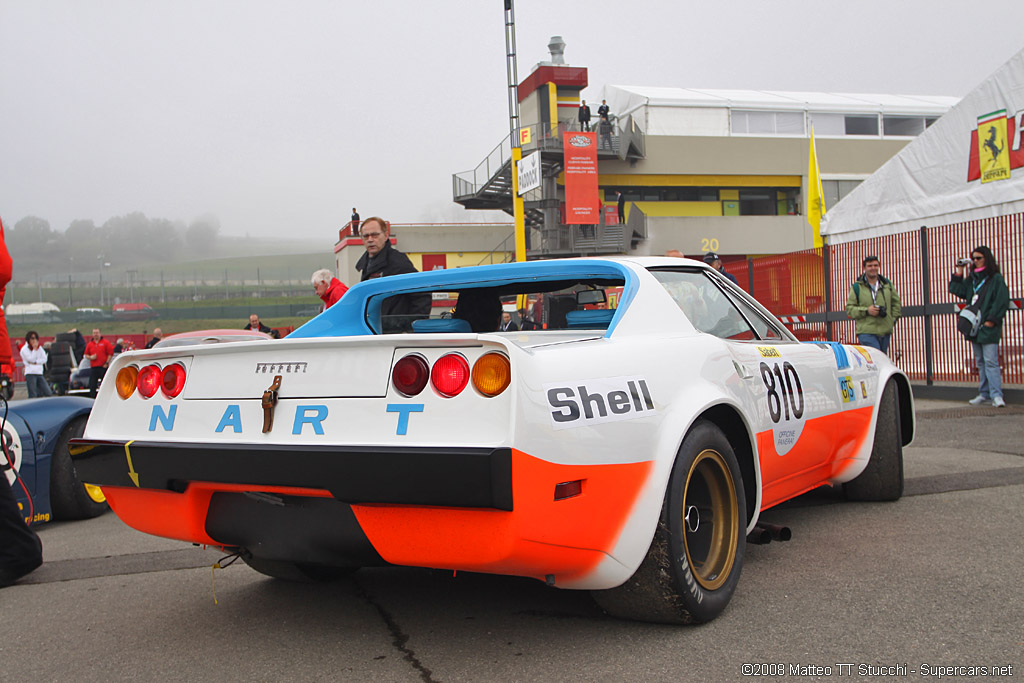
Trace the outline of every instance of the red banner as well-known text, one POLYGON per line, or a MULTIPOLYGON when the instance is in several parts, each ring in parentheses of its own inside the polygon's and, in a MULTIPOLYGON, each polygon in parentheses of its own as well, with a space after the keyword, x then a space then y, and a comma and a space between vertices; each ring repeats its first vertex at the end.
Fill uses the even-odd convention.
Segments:
POLYGON ((566 224, 599 224, 600 204, 598 188, 597 149, 597 134, 593 132, 566 132, 563 137, 565 169, 566 224))

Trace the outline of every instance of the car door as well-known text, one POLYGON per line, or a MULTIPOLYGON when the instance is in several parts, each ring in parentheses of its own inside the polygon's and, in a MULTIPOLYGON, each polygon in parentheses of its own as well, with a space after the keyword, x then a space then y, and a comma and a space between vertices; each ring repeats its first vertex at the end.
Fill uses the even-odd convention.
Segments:
POLYGON ((827 345, 805 344, 798 341, 776 320, 743 291, 709 272, 696 269, 660 270, 655 274, 698 330, 725 340, 746 395, 749 415, 756 436, 762 480, 762 506, 768 507, 828 481, 835 455, 834 432, 837 428, 839 404, 835 355, 827 345))
POLYGON ((828 346, 796 341, 779 323, 743 297, 730 292, 730 300, 750 325, 757 338, 746 340, 728 340, 728 345, 741 378, 755 408, 758 452, 762 481, 762 510, 820 485, 831 477, 836 453, 836 434, 846 429, 841 420, 841 404, 837 387, 837 367, 834 353, 828 346))

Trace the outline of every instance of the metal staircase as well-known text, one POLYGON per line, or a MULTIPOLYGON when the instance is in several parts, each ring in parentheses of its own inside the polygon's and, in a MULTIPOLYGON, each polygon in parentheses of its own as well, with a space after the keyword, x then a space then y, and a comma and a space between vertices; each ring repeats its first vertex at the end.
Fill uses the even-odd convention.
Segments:
MULTIPOLYGON (((545 225, 544 210, 559 207, 558 197, 533 198, 541 194, 541 189, 526 194, 525 209, 526 229, 542 231, 542 240, 533 240, 528 254, 530 258, 606 253, 623 253, 629 247, 623 226, 601 225, 593 232, 580 230, 579 226, 545 225)), ((510 135, 501 141, 474 169, 453 175, 453 200, 469 209, 500 210, 513 215, 510 135)), ((552 178, 560 173, 564 164, 562 136, 578 130, 578 125, 561 121, 555 126, 548 124, 535 124, 521 128, 529 131, 530 142, 523 145, 523 154, 541 153, 542 177, 552 178)), ((598 132, 598 160, 637 159, 644 157, 644 136, 630 116, 616 125, 612 135, 603 139, 598 132)))

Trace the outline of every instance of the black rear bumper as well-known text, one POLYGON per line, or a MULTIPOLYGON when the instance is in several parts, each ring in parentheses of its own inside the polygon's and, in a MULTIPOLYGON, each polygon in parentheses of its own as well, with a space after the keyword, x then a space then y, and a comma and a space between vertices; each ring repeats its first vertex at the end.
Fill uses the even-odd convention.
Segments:
POLYGON ((510 447, 488 448, 313 446, 290 447, 281 445, 242 444, 180 443, 139 441, 121 442, 80 439, 71 441, 71 454, 80 480, 97 485, 136 487, 129 472, 137 474, 139 488, 184 492, 189 482, 196 481, 254 486, 276 486, 325 489, 336 499, 348 503, 404 504, 513 510, 510 447))

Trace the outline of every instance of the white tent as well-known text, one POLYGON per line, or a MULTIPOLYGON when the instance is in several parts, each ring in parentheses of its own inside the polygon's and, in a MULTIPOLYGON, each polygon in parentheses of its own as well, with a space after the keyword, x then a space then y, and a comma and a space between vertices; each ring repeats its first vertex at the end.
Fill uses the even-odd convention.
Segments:
POLYGON ((928 227, 1024 212, 1024 150, 1021 145, 1024 122, 1024 53, 1023 49, 835 206, 827 211, 822 223, 822 234, 828 235, 829 243, 841 243, 928 227))

